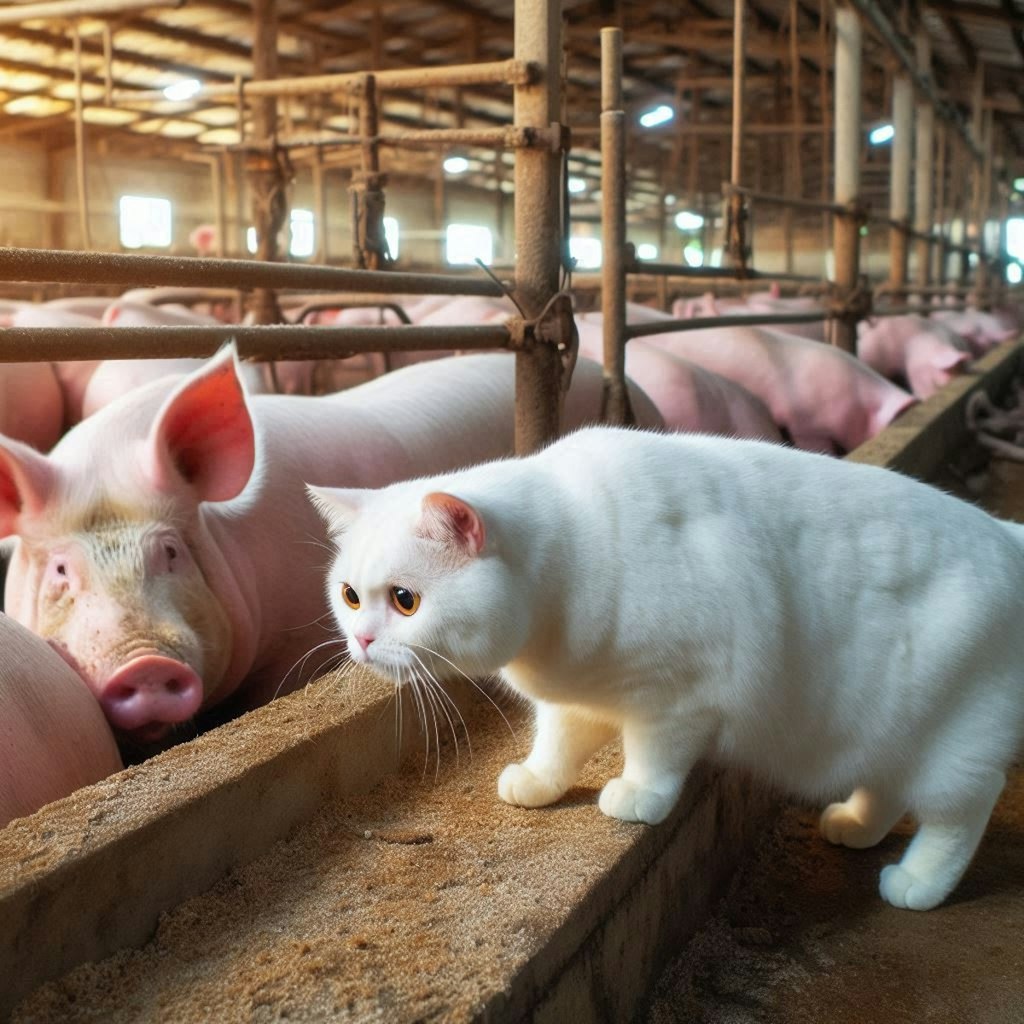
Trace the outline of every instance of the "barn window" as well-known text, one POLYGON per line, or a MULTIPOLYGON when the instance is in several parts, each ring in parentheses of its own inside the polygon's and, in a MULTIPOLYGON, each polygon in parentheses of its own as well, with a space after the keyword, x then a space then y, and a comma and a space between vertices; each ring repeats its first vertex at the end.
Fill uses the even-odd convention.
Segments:
POLYGON ((119 224, 121 245, 126 248, 157 247, 170 247, 172 240, 172 206, 169 200, 163 198, 123 195, 119 202, 119 224))
POLYGON ((256 254, 258 247, 258 243, 256 229, 253 225, 247 228, 246 235, 246 243, 247 249, 250 254, 256 254))
POLYGON ((392 217, 383 217, 383 224, 388 250, 392 260, 397 260, 399 253, 399 243, 400 239, 399 224, 396 218, 392 217))
POLYGON ((641 243, 636 246, 636 258, 643 260, 657 260, 659 254, 659 250, 657 245, 650 243, 641 243))
POLYGON ((571 237, 569 243, 570 255, 576 262, 577 269, 595 269, 601 267, 602 257, 602 247, 601 242, 598 238, 577 236, 571 237))
POLYGON ((294 208, 290 214, 290 242, 289 251, 292 256, 302 258, 313 255, 315 248, 315 231, 313 211, 308 209, 294 208))
POLYGON ((451 265, 475 263, 478 258, 487 265, 493 261, 493 241, 491 229, 473 224, 448 224, 446 231, 446 260, 451 265))

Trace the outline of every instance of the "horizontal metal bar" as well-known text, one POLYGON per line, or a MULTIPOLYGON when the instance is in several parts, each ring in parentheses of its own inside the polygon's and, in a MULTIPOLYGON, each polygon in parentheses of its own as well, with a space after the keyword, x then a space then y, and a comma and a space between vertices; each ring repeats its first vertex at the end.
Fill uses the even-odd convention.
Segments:
POLYGON ((750 269, 742 274, 727 267, 712 267, 708 266, 694 267, 684 264, 674 264, 634 260, 626 264, 626 272, 630 274, 648 274, 656 276, 667 276, 689 278, 702 278, 732 280, 762 280, 787 281, 801 283, 820 283, 820 278, 807 275, 767 272, 750 269))
MULTIPOLYGON (((892 307, 873 308, 869 316, 874 317, 905 316, 926 314, 931 312, 954 311, 960 311, 968 308, 966 303, 960 303, 933 307, 922 305, 907 305, 892 307)), ((921 290, 911 287, 905 289, 912 293, 921 290)))
POLYGON ((290 148, 311 147, 343 147, 372 144, 394 147, 473 145, 500 149, 547 148, 558 142, 549 130, 508 126, 503 128, 485 129, 431 129, 387 132, 372 136, 329 131, 287 134, 281 134, 273 140, 250 140, 225 147, 230 151, 268 150, 282 146, 290 148))
POLYGON ((626 338, 651 336, 669 332, 722 327, 745 326, 766 326, 799 323, 823 322, 833 316, 830 312, 823 310, 819 312, 765 314, 709 316, 639 323, 626 325, 625 332, 626 338))
POLYGON ((27 21, 39 19, 74 19, 86 17, 100 18, 117 14, 155 8, 178 8, 185 0, 53 0, 49 2, 8 4, 0 12, 0 25, 20 25, 27 21))
POLYGON ((368 271, 325 266, 192 257, 180 257, 0 247, 0 281, 23 281, 144 286, 183 286, 208 287, 373 291, 386 293, 468 295, 500 297, 505 294, 501 286, 492 279, 406 273, 394 271, 368 271))
MULTIPOLYGON (((493 84, 528 85, 536 80, 539 68, 530 61, 510 60, 440 67, 429 67, 353 72, 250 81, 207 85, 182 103, 190 105, 212 99, 237 99, 240 92, 243 98, 265 96, 292 96, 358 90, 362 88, 368 75, 372 74, 378 91, 493 84)), ((148 90, 117 90, 112 93, 112 103, 170 103, 161 89, 148 90)))
POLYGON ((858 212, 841 204, 823 201, 789 197, 781 195, 761 192, 741 186, 737 186, 725 181, 722 186, 722 192, 725 197, 735 194, 740 195, 753 201, 764 204, 810 210, 814 212, 831 213, 837 215, 852 215, 858 212))
POLYGON ((6 328, 0 332, 0 362, 187 357, 204 358, 213 354, 224 344, 234 339, 242 357, 258 360, 295 360, 344 358, 355 353, 381 351, 499 350, 513 348, 512 333, 504 323, 466 326, 433 326, 327 327, 292 325, 256 326, 165 326, 138 328, 102 327, 37 328, 6 328))

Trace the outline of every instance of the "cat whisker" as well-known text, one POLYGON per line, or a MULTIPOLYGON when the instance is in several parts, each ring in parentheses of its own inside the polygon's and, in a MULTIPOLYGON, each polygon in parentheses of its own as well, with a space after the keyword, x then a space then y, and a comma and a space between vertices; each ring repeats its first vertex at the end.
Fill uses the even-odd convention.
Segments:
POLYGON ((508 729, 514 741, 518 743, 517 734, 498 704, 494 700, 475 680, 448 658, 426 646, 421 644, 416 644, 406 641, 406 645, 411 648, 415 647, 425 651, 441 659, 462 675, 497 711, 508 729))
POLYGON ((440 769, 440 747, 439 728, 437 714, 436 696, 431 689, 428 683, 413 666, 409 666, 419 683, 423 684, 423 694, 430 709, 434 727, 435 743, 435 785, 439 777, 440 769))
POLYGON ((434 674, 416 653, 411 651, 414 657, 421 667, 431 685, 435 687, 441 699, 442 706, 451 727, 455 746, 457 765, 459 758, 459 747, 456 728, 454 722, 445 708, 445 702, 451 706, 462 725, 471 761, 472 761, 472 748, 466 723, 456 703, 434 674))
POLYGON ((452 734, 456 756, 456 761, 458 766, 460 754, 458 737, 454 722, 447 708, 445 701, 446 695, 443 689, 419 658, 414 654, 423 670, 421 677, 427 689, 434 694, 441 711, 448 722, 452 734))
POLYGON ((316 645, 299 658, 293 664, 283 676, 274 693, 273 699, 277 699, 292 673, 298 669, 300 674, 309 658, 317 651, 334 644, 344 643, 343 638, 337 637, 333 637, 316 645))
POLYGON ((430 739, 425 704, 415 679, 408 665, 404 666, 402 672, 404 678, 408 671, 408 678, 406 682, 415 702, 426 744, 423 774, 425 776, 429 761, 430 739))

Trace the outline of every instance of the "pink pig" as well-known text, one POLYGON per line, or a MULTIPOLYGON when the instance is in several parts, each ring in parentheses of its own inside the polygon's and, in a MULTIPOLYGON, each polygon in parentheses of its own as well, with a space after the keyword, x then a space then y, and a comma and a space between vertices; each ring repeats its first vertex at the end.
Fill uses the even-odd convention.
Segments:
MULTIPOLYGON (((737 437, 781 441, 781 434, 765 404, 733 381, 704 369, 640 339, 629 341, 626 348, 626 373, 654 403, 670 430, 691 431, 737 437)), ((602 319, 600 314, 577 314, 576 319, 580 342, 580 354, 595 361, 603 358, 602 319)))
POLYGON ((960 311, 939 311, 931 313, 931 319, 938 321, 964 338, 976 356, 982 355, 993 347, 1014 337, 1017 333, 1017 328, 996 315, 972 308, 960 311))
POLYGON ((748 326, 683 331, 651 336, 643 340, 733 380, 761 399, 796 446, 817 452, 840 453, 851 451, 883 428, 917 400, 852 356, 832 346, 764 328, 748 326))
POLYGON ((75 672, 42 640, 9 617, 0 613, 0 817, 0 828, 15 818, 31 814, 44 805, 123 768, 114 738, 98 704, 75 672))
POLYGON ((64 420, 64 400, 60 384, 52 364, 45 362, 0 364, 0 432, 41 450, 48 450, 60 437, 64 420))
MULTIPOLYGON (((504 354, 469 356, 418 364, 341 394, 320 398, 246 395, 232 347, 183 379, 155 381, 123 397, 70 431, 47 458, 18 442, 0 438, 0 536, 16 535, 6 586, 6 608, 12 616, 50 642, 89 685, 115 728, 146 743, 245 685, 246 703, 260 704, 307 681, 323 659, 307 657, 325 638, 320 623, 327 609, 315 547, 326 539, 320 518, 306 499, 305 485, 371 487, 507 455, 513 445, 514 357, 504 354)), ((600 367, 580 361, 565 406, 567 427, 597 419, 601 393, 600 367)), ((641 424, 660 424, 656 411, 637 394, 641 424)))
POLYGON ((857 346, 858 355, 866 364, 890 379, 907 382, 913 394, 920 399, 927 399, 965 369, 971 360, 970 352, 958 336, 938 323, 916 316, 879 317, 861 325, 857 346))

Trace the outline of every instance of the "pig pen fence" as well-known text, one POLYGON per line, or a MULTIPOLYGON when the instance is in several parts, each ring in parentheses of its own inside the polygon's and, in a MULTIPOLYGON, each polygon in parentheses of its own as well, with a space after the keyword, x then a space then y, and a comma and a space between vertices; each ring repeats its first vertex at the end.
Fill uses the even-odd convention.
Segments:
MULTIPOLYGON (((600 277, 590 282, 600 289, 608 422, 629 422, 625 382, 625 346, 630 338, 715 327, 828 322, 834 345, 855 353, 858 321, 867 316, 892 316, 927 313, 932 296, 943 297, 945 309, 964 309, 968 299, 981 309, 1007 295, 1005 266, 1014 260, 987 252, 984 230, 992 204, 992 111, 983 112, 976 91, 973 132, 964 127, 956 111, 941 99, 930 77, 930 50, 919 44, 917 60, 907 49, 884 11, 871 0, 836 5, 834 112, 834 197, 819 200, 763 192, 741 184, 743 161, 746 0, 735 0, 730 178, 722 187, 725 227, 724 266, 695 266, 638 260, 627 238, 626 113, 623 109, 622 30, 602 29, 601 160, 601 225, 605 256, 600 277), (745 291, 748 285, 769 280, 827 296, 821 312, 709 315, 629 325, 626 315, 627 281, 633 274, 654 277, 662 306, 668 305, 667 279, 705 286, 723 284, 745 291), (893 127, 898 144, 892 156, 889 215, 871 212, 860 201, 862 18, 871 23, 900 67, 893 92, 893 127), (763 272, 751 266, 753 248, 749 230, 755 204, 831 217, 835 264, 833 281, 791 272, 763 272), (959 145, 954 152, 971 177, 971 196, 960 201, 961 226, 973 216, 977 235, 972 243, 934 226, 936 212, 952 219, 958 205, 945 196, 945 162, 941 172, 942 205, 933 203, 935 131, 935 112, 959 145), (861 229, 870 222, 890 230, 890 267, 888 280, 871 287, 860 269, 861 229), (919 89, 917 149, 914 220, 910 220, 912 89, 919 89), (916 246, 915 281, 908 281, 911 242, 916 246), (951 256, 959 259, 954 283, 949 278, 951 256), (974 283, 969 282, 972 260, 977 264, 974 283)), ((796 14, 790 20, 792 71, 798 82, 799 54, 795 44, 796 14)), ((940 152, 945 157, 947 140, 944 132, 940 152)), ((827 137, 823 131, 823 152, 827 154, 827 137)), ((791 239, 786 264, 792 263, 791 239)))
MULTIPOLYGON (((366 678, 356 699, 311 719, 297 693, 68 799, 0 832, 0 916, 14 937, 0 959, 0 1016, 35 986, 78 965, 148 941, 162 915, 265 853, 327 801, 362 794, 394 768, 398 755, 385 710, 390 694, 366 678)), ((516 146, 516 235, 519 248, 514 294, 528 315, 509 324, 454 327, 319 327, 299 326, 19 329, 0 333, 2 360, 207 356, 232 337, 248 358, 335 358, 353 352, 425 349, 510 349, 517 357, 517 451, 530 451, 556 431, 563 355, 573 344, 569 300, 559 298, 562 131, 557 131, 558 5, 516 2, 516 60, 534 68, 516 81, 517 125, 533 142, 516 146)), ((606 1010, 609 997, 588 964, 628 956, 615 1012, 639 1006, 658 949, 677 943, 680 925, 668 895, 685 886, 712 896, 728 857, 711 873, 706 847, 720 840, 734 857, 768 805, 763 795, 728 778, 703 773, 664 831, 633 836, 608 854, 576 903, 539 932, 525 965, 518 960, 489 989, 489 1020, 516 1020, 543 1003, 549 1018, 606 1010), (657 940, 636 943, 638 905, 657 940)), ((506 289, 489 279, 260 262, 0 249, 0 280, 267 290, 502 296, 506 289)), ((662 280, 817 283, 817 277, 760 273, 742 262, 725 269, 639 263, 630 256, 625 237, 624 178, 606 157, 602 191, 606 207, 604 320, 618 329, 606 338, 607 418, 623 417, 624 339, 648 333, 643 327, 625 328, 626 273, 648 272, 662 280)), ((927 410, 951 444, 969 388, 1000 386, 1020 360, 1004 349, 927 410)), ((668 329, 821 320, 841 312, 839 306, 829 312, 671 322, 668 329)), ((898 456, 880 455, 876 461, 919 472, 931 420, 917 423, 898 456)), ((602 149, 620 161, 625 114, 611 85, 601 123, 614 141, 602 149)), ((772 200, 746 192, 736 179, 727 196, 741 225, 747 204, 772 200)), ((812 207, 856 224, 854 196, 812 207)), ((421 840, 398 832, 380 842, 398 847, 421 840)), ((932 251, 949 243, 921 231, 932 251)), ((603 45, 613 50, 622 42, 609 32, 603 45)), ((892 294, 902 296, 905 283, 894 276, 892 294)), ((914 285, 912 294, 927 295, 931 286, 914 285)), ((913 241, 911 229, 900 219, 898 229, 913 241)), ((734 251, 746 252, 739 232, 734 251)))

